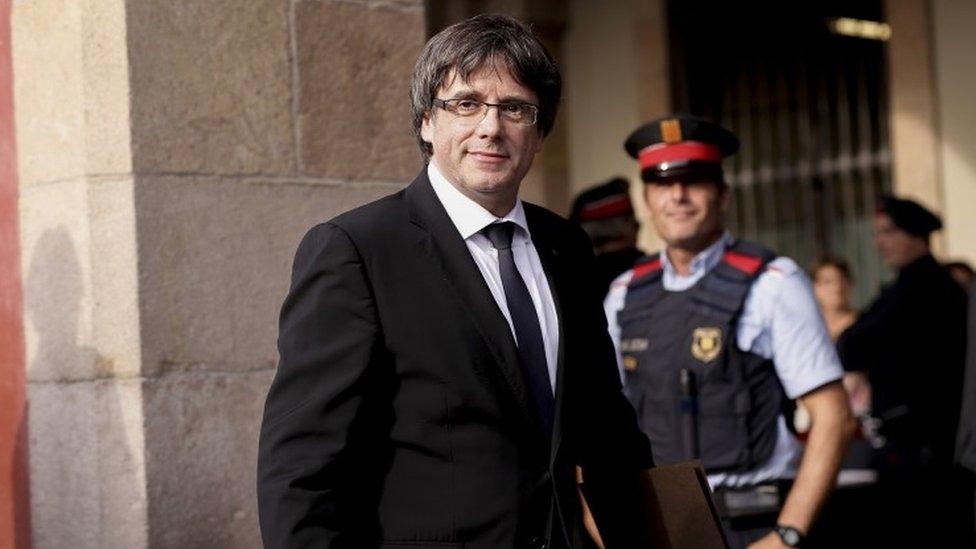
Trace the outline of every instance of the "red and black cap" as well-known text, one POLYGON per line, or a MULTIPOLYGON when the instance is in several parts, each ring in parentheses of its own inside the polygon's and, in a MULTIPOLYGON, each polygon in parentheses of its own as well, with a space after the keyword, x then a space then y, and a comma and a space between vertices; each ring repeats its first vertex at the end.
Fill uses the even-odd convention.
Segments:
POLYGON ((624 145, 628 154, 639 161, 643 181, 650 182, 689 175, 708 176, 721 180, 721 163, 724 158, 736 152, 740 144, 734 134, 720 125, 707 119, 688 115, 671 115, 648 123, 638 128, 629 136, 624 145))
POLYGON ((936 215, 915 201, 897 198, 890 195, 884 195, 878 203, 877 213, 888 216, 895 225, 902 230, 914 236, 926 238, 933 232, 943 228, 942 220, 936 215))
POLYGON ((569 220, 580 223, 605 220, 623 216, 629 218, 633 218, 633 209, 629 194, 629 184, 627 180, 621 177, 617 177, 585 191, 576 197, 573 203, 569 220))

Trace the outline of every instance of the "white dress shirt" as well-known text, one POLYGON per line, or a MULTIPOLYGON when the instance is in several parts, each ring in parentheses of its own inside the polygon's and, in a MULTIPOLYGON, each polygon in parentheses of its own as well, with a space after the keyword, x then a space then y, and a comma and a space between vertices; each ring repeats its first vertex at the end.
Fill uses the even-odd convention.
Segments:
POLYGON ((513 209, 503 217, 499 218, 463 194, 443 176, 431 161, 426 169, 434 191, 465 243, 498 306, 508 323, 517 342, 511 315, 508 309, 499 268, 498 253, 489 240, 479 231, 492 223, 510 221, 517 226, 512 239, 512 250, 516 267, 525 284, 532 299, 538 318, 542 334, 550 382, 554 395, 559 343, 559 332, 557 315, 548 280, 544 271, 537 251, 532 241, 521 200, 517 200, 513 209))
MULTIPOLYGON (((840 379, 844 373, 814 297, 809 279, 793 260, 786 257, 776 257, 756 280, 748 293, 737 327, 737 344, 740 350, 757 354, 774 362, 775 369, 788 397, 794 399, 830 382, 840 379)), ((781 414, 777 424, 778 431, 776 444, 772 455, 768 461, 754 470, 739 474, 709 474, 708 479, 713 488, 718 486, 735 487, 752 485, 771 480, 795 477, 802 447, 787 426, 785 418, 781 414)), ((734 238, 726 232, 720 239, 693 258, 690 274, 681 276, 670 262, 665 252, 660 254, 663 271, 662 284, 666 291, 683 291, 693 286, 721 261, 724 252, 734 238)), ((604 304, 610 333, 618 352, 618 366, 623 380, 623 371, 619 352, 620 330, 616 315, 623 307, 632 271, 626 271, 612 283, 604 304)))

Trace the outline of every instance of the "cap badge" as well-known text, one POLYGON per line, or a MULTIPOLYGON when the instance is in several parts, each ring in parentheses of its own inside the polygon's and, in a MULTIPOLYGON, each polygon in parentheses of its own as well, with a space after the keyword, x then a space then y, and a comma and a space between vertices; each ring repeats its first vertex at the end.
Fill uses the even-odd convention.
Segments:
POLYGON ((638 365, 638 361, 636 357, 628 355, 623 357, 623 362, 624 370, 628 372, 636 372, 638 365))
POLYGON ((692 336, 691 351, 693 357, 702 362, 709 362, 717 357, 721 351, 722 345, 722 329, 714 327, 700 327, 695 329, 692 336))
POLYGON ((679 142, 683 140, 683 138, 680 121, 676 119, 669 119, 660 122, 660 131, 663 141, 668 144, 671 144, 679 142))

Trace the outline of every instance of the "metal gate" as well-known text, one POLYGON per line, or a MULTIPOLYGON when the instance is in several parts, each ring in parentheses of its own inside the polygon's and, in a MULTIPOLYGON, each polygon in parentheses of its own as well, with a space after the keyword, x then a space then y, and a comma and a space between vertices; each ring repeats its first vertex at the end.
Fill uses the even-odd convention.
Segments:
POLYGON ((872 219, 877 197, 891 189, 885 37, 884 26, 856 21, 883 21, 880 1, 748 3, 675 0, 669 3, 669 24, 674 110, 710 117, 737 133, 743 146, 725 167, 734 195, 729 221, 734 234, 764 243, 808 268, 817 258, 832 255, 848 260, 855 275, 855 305, 863 305, 876 291, 884 273, 872 244, 872 219))

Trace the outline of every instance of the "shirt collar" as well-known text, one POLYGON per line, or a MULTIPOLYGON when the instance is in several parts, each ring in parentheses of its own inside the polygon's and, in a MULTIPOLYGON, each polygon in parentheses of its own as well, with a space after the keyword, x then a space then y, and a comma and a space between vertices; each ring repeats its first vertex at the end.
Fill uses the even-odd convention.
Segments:
POLYGON ((720 238, 693 258, 691 265, 691 272, 686 276, 679 275, 667 256, 666 249, 660 256, 665 276, 674 279, 698 279, 713 268, 720 262, 726 248, 730 246, 733 241, 732 235, 726 230, 720 238))
POLYGON ((528 226, 521 200, 517 199, 515 205, 511 211, 503 217, 499 218, 462 193, 445 178, 432 161, 428 163, 427 171, 433 190, 447 212, 449 217, 465 241, 485 227, 495 222, 510 221, 514 223, 528 234, 528 226))

